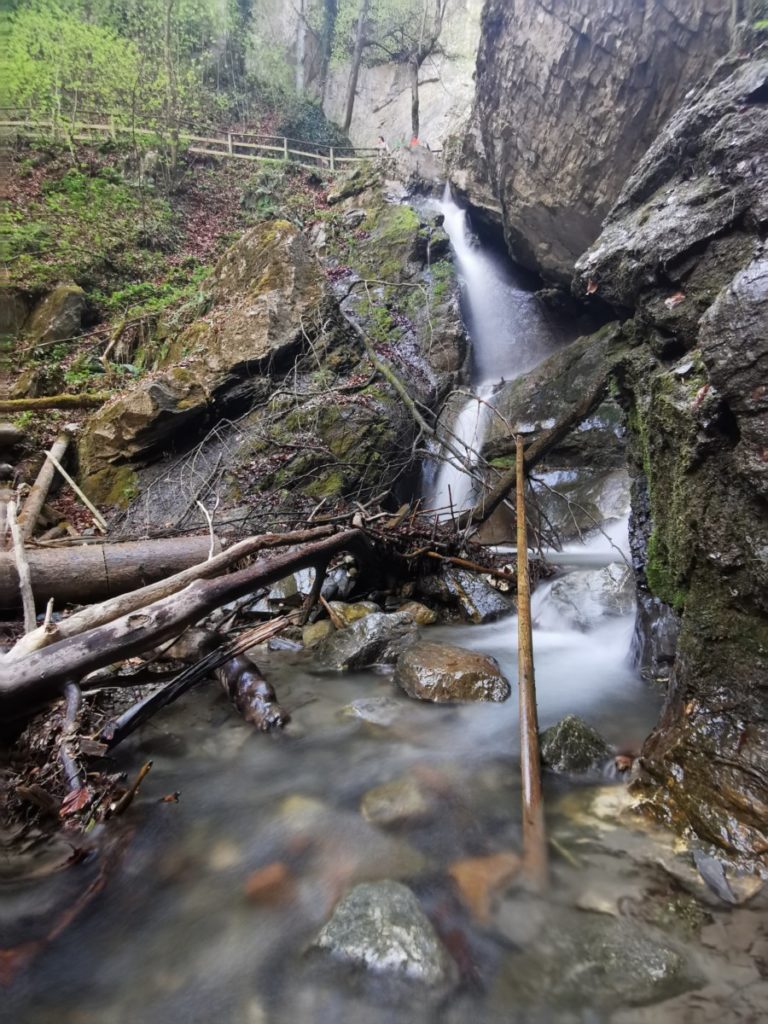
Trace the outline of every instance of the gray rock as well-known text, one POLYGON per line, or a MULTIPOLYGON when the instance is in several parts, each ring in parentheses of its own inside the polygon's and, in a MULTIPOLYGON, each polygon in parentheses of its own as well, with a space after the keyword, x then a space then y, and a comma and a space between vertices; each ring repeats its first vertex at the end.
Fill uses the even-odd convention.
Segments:
POLYGON ((496 660, 492 657, 451 645, 431 643, 418 643, 408 648, 398 659, 395 674, 395 681, 408 695, 417 699, 442 703, 468 701, 504 701, 510 696, 510 685, 503 675, 496 660))
POLYGON ((377 727, 388 728, 404 713, 404 703, 397 701, 390 697, 375 697, 366 699, 359 699, 342 708, 339 713, 343 718, 353 718, 377 727))
POLYGON ((329 952, 336 958, 362 966, 373 972, 400 976, 434 986, 453 984, 456 979, 456 968, 412 891, 400 883, 387 880, 374 883, 364 883, 356 886, 337 905, 331 918, 318 935, 314 945, 329 952))
POLYGON ((545 765, 559 772, 584 772, 597 768, 612 756, 612 750, 597 732, 587 722, 575 715, 568 715, 542 733, 540 739, 541 759, 545 765))
POLYGON ((59 284, 35 306, 24 327, 24 333, 28 342, 34 346, 68 340, 78 333, 81 327, 82 316, 86 305, 85 292, 77 284, 59 284))
MULTIPOLYGON (((518 1002, 573 1008, 586 1006, 600 1008, 651 1003, 673 996, 700 983, 680 951, 664 937, 632 919, 611 917, 600 914, 561 911, 555 915, 549 907, 549 913, 542 915, 540 926, 531 937, 531 946, 524 953, 511 957, 503 968, 492 997, 495 1005, 513 1005, 518 1002)), ((510 917, 520 912, 511 903, 507 907, 510 917)), ((501 930, 506 934, 503 909, 500 922, 501 930)), ((514 933, 517 927, 514 921, 509 921, 514 933)))
POLYGON ((431 806, 421 786, 413 778, 405 777, 375 787, 365 793, 361 801, 361 811, 364 818, 372 824, 383 827, 394 826, 424 819, 429 815, 431 806))
POLYGON ((326 667, 337 670, 345 670, 370 666, 376 664, 391 664, 395 662, 407 644, 413 641, 417 634, 417 628, 408 615, 399 613, 392 614, 376 613, 364 617, 325 638, 316 648, 318 660, 326 667))
POLYGON ((476 624, 489 622, 514 613, 515 607, 513 600, 497 590, 486 580, 476 574, 460 569, 448 568, 438 575, 422 577, 418 583, 419 593, 425 597, 430 598, 459 611, 465 619, 476 624))
POLYGON ((595 571, 569 573, 554 582, 547 596, 547 603, 554 607, 563 618, 580 630, 587 631, 605 616, 621 616, 631 614, 635 604, 635 581, 631 568, 623 563, 610 565, 595 571))

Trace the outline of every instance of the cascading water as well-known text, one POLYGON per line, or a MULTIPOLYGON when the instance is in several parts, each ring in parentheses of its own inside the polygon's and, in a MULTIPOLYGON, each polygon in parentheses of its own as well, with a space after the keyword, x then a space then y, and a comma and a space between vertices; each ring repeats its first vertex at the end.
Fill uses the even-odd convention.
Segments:
POLYGON ((494 412, 493 401, 498 385, 531 370, 557 347, 558 342, 547 324, 533 295, 521 287, 509 268, 479 244, 469 229, 466 213, 453 199, 447 184, 439 209, 452 246, 461 287, 464 315, 472 346, 471 395, 457 411, 452 426, 443 428, 451 446, 446 445, 429 496, 430 507, 443 509, 446 516, 471 505, 476 489, 473 469, 478 464, 483 443, 494 412))

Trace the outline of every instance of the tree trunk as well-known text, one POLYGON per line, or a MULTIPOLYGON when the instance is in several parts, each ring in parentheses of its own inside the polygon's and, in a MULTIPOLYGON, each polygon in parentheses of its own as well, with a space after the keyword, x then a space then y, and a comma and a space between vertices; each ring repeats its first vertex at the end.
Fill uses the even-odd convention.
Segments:
POLYGON ((352 67, 348 90, 346 109, 343 130, 348 133, 351 124, 361 63, 365 44, 365 28, 370 0, 363 0, 358 20, 352 67))
MULTIPOLYGON (((181 571, 206 560, 211 538, 194 536, 179 538, 110 544, 90 544, 52 548, 29 547, 26 552, 31 574, 33 592, 39 606, 53 597, 58 609, 67 602, 88 603, 121 594, 181 571)), ((1 551, 0 556, 0 609, 16 609, 20 603, 19 586, 15 563, 11 551, 1 551)))
POLYGON ((338 12, 338 0, 324 0, 324 14, 322 36, 320 76, 319 85, 321 106, 325 101, 331 60, 335 35, 335 29, 338 12))
POLYGON ((409 64, 409 69, 411 93, 411 114, 412 136, 415 140, 419 138, 420 125, 419 100, 419 65, 416 60, 412 60, 409 64))
MULTIPOLYGON (((20 514, 19 521, 24 541, 29 541, 32 537, 42 508, 45 502, 56 472, 54 462, 46 458, 39 472, 34 484, 30 490, 20 514)), ((67 431, 61 431, 50 451, 56 461, 61 462, 70 444, 71 436, 67 431)), ((0 575, 0 588, 2 585, 2 579, 0 575)))
POLYGON ((295 87, 297 93, 300 97, 304 90, 305 80, 305 70, 304 66, 306 51, 306 37, 305 4, 306 0, 297 0, 296 54, 295 75, 295 87))
POLYGON ((17 413, 25 411, 40 411, 44 410, 74 408, 78 409, 99 407, 108 401, 113 395, 106 393, 98 393, 92 392, 80 394, 64 394, 42 397, 0 400, 0 413, 5 414, 17 413))

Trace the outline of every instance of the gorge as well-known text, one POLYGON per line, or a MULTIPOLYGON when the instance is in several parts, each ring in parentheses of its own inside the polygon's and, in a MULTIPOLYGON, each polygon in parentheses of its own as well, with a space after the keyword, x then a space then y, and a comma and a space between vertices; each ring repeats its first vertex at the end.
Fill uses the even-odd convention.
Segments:
MULTIPOLYGON (((242 126, 286 142, 298 108, 199 129, 228 133, 229 160, 187 152, 181 122, 149 143, 105 140, 9 127, 14 210, 0 361, 0 554, 9 576, 0 643, 3 720, 0 976, 14 1017, 37 1024, 55 1021, 409 1024, 606 1022, 758 1021, 768 1000, 765 917, 768 859, 768 254, 768 15, 759 3, 667 0, 448 0, 438 44, 417 71, 422 131, 408 144, 413 89, 407 32, 432 22, 431 4, 372 3, 280 5, 254 2, 241 64, 288 76, 318 134, 299 143, 305 162, 243 160, 242 126), (161 596, 160 618, 182 600, 243 580, 213 611, 135 652, 129 643, 159 612, 141 600, 120 619, 106 607, 123 588, 163 587, 186 562, 153 574, 145 555, 121 589, 119 561, 103 560, 110 593, 103 605, 50 607, 33 571, 33 630, 21 625, 21 558, 7 528, 62 431, 60 458, 79 492, 57 477, 27 542, 31 563, 105 541, 77 493, 91 501, 119 558, 136 542, 203 548, 216 565, 248 537, 255 545, 218 575, 161 596), (536 892, 522 860, 515 569, 515 445, 525 439, 534 650, 551 884, 536 892), (44 708, 26 706, 13 687, 76 653, 101 659, 44 708), (214 680, 110 739, 175 672, 214 680), (358 27, 368 29, 350 125, 342 132, 358 27), (97 650, 112 625, 127 657, 97 650), (115 687, 114 676, 136 671, 142 682, 115 687), (328 50, 331 12, 341 34, 328 50)), ((231 37, 211 35, 224 91, 231 37)))

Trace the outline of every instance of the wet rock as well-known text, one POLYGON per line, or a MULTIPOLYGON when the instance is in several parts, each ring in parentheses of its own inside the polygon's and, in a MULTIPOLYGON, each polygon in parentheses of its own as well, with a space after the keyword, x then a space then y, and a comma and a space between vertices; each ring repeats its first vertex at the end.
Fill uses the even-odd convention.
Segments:
POLYGON ((554 582, 547 596, 547 603, 553 606, 561 617, 578 629, 586 631, 593 627, 605 616, 623 616, 631 613, 635 605, 635 579, 630 567, 622 563, 617 563, 598 570, 587 572, 572 572, 554 582))
POLYGON ((585 772, 596 769, 611 758, 613 751, 597 732, 587 722, 575 715, 569 715, 543 732, 540 737, 541 761, 548 767, 557 772, 585 772))
POLYGON ((510 696, 510 685, 502 674, 498 664, 492 657, 451 645, 421 642, 409 648, 398 658, 395 674, 395 681, 408 695, 417 699, 442 703, 468 701, 504 701, 510 696))
POLYGON ((247 878, 244 887, 245 896, 252 902, 266 904, 276 904, 288 902, 293 896, 295 882, 286 864, 282 862, 274 862, 255 870, 247 878))
POLYGON ((438 621, 438 615, 434 610, 419 602, 413 601, 409 601, 404 604, 399 606, 398 611, 403 614, 407 614, 417 625, 424 626, 433 624, 438 621))
POLYGON ((336 958, 364 967, 373 972, 399 976, 434 986, 450 985, 456 981, 456 969, 412 891, 402 884, 390 880, 358 885, 338 903, 332 916, 315 941, 316 947, 326 950, 336 958))
POLYGON ((340 671, 380 664, 393 664, 402 652, 405 646, 416 638, 417 628, 408 616, 397 613, 390 615, 378 612, 360 619, 328 636, 317 648, 317 658, 324 667, 340 671))
POLYGON ((80 331, 82 319, 86 304, 85 293, 78 285, 72 283, 59 285, 36 305, 26 322, 24 332, 27 343, 34 347, 71 339, 80 331))
POLYGON ((495 589, 487 580, 475 573, 460 569, 448 568, 439 574, 422 577, 418 582, 418 591, 422 595, 457 611, 468 621, 478 624, 493 621, 506 615, 513 614, 515 610, 515 604, 513 600, 495 589))
MULTIPOLYGON (((634 920, 587 913, 557 911, 550 907, 550 913, 543 916, 527 952, 510 957, 500 975, 491 1000, 498 1006, 514 1004, 521 1001, 571 1009, 578 1007, 608 1008, 657 1002, 700 984, 700 980, 676 946, 660 934, 634 920)), ((503 913, 497 924, 504 935, 508 931, 503 913)), ((507 904, 506 915, 515 915, 514 904, 507 904)), ((516 932, 515 922, 510 920, 512 935, 516 932)))
POLYGON ((349 604, 339 601, 332 601, 328 603, 334 612, 347 626, 369 615, 380 613, 381 609, 378 605, 370 601, 362 601, 349 604))
POLYGON ((429 815, 431 806, 418 782, 411 778, 407 777, 383 784, 365 793, 361 801, 361 812, 364 818, 372 824, 383 827, 405 824, 424 819, 429 815))
POLYGON ((310 623, 304 626, 302 632, 302 639, 305 647, 310 647, 315 645, 326 638, 336 630, 333 624, 329 619, 322 619, 314 623, 310 623))

